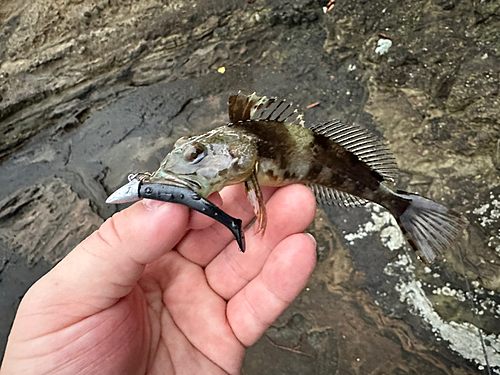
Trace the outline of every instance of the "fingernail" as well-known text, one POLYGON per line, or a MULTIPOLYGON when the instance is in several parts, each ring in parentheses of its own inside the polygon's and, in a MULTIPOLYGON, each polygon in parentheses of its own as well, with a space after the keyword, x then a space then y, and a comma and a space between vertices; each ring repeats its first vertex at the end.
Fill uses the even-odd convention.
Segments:
POLYGON ((316 247, 316 243, 317 244, 315 239, 313 235, 309 233, 306 233, 311 239, 316 247))
POLYGON ((145 207, 149 210, 154 210, 161 206, 165 204, 165 202, 161 201, 154 200, 150 199, 143 199, 142 201, 145 207))

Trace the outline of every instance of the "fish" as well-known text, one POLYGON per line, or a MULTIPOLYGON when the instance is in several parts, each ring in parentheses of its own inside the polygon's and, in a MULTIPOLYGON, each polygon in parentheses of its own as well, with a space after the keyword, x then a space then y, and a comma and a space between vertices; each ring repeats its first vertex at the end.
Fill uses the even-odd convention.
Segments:
MULTIPOLYGON (((252 94, 247 95, 240 92, 229 98, 229 123, 199 135, 181 138, 176 141, 172 150, 164 159, 157 170, 146 177, 148 183, 183 187, 203 198, 230 185, 244 184, 247 197, 254 210, 259 232, 264 233, 268 221, 261 186, 279 187, 299 183, 309 186, 321 205, 361 206, 372 202, 384 207, 394 218, 412 248, 424 262, 430 263, 453 244, 464 228, 465 221, 460 214, 432 200, 420 195, 394 189, 398 176, 398 166, 385 140, 359 125, 335 120, 317 124, 309 128, 304 125, 303 116, 293 105, 285 100, 252 94)), ((107 199, 111 203, 119 203, 112 199, 107 199)))

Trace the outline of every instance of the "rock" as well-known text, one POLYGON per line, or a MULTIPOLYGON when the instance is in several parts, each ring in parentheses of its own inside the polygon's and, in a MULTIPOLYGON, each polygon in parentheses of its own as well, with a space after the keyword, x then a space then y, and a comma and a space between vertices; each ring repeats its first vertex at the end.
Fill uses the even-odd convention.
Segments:
POLYGON ((81 199, 72 191, 70 186, 61 179, 48 179, 44 181, 4 198, 0 202, 0 238, 8 247, 12 251, 17 253, 27 260, 28 265, 32 266, 42 259, 49 264, 54 265, 60 260, 83 239, 98 228, 104 222, 94 211, 89 200, 81 199))

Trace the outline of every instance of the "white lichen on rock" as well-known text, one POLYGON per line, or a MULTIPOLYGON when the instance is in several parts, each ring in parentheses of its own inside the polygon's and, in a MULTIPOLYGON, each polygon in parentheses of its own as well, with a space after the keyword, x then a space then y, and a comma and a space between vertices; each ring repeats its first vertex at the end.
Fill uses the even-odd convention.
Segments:
POLYGON ((376 232, 380 233, 381 243, 391 250, 397 250, 403 247, 406 241, 394 218, 390 213, 383 209, 378 205, 370 203, 365 206, 371 211, 371 220, 366 223, 359 226, 358 230, 354 233, 345 234, 345 238, 352 246, 356 239, 360 239, 365 237, 372 233, 376 232))
POLYGON ((387 53, 389 49, 392 45, 392 41, 389 39, 382 38, 378 40, 376 50, 375 48, 375 53, 380 54, 378 55, 383 55, 387 53))
MULTIPOLYGON (((410 308, 411 312, 420 316, 432 327, 432 331, 437 337, 449 342, 450 348, 465 358, 479 365, 485 365, 484 355, 478 334, 477 327, 467 322, 459 323, 452 321, 446 323, 435 310, 431 302, 427 297, 420 281, 416 280, 415 276, 413 272, 414 268, 411 257, 406 254, 399 254, 398 259, 388 264, 384 270, 387 275, 397 276, 400 281, 395 287, 400 296, 400 300, 405 302, 410 308), (405 273, 404 279, 400 276, 405 273)), ((495 334, 487 335, 483 334, 484 339, 487 343, 486 348, 490 366, 500 366, 500 338, 495 334)), ((454 295, 461 301, 464 297, 463 291, 456 291, 448 287, 444 287, 439 290, 439 294, 450 295, 454 295)))
MULTIPOLYGON (((480 367, 485 365, 484 355, 476 326, 467 322, 459 323, 452 321, 448 322, 444 321, 434 308, 423 288, 422 282, 416 279, 414 272, 415 268, 411 257, 407 254, 402 252, 395 261, 388 263, 384 269, 385 275, 397 277, 399 281, 395 286, 400 301, 407 304, 411 313, 420 316, 432 327, 432 331, 438 340, 445 340, 449 342, 449 347, 463 357, 475 363, 480 367)), ((371 212, 370 221, 361 224, 356 232, 344 234, 344 238, 352 245, 355 241, 366 237, 376 232, 380 233, 381 242, 391 250, 399 250, 406 244, 406 240, 393 217, 379 206, 371 203, 366 206, 371 212)), ((488 344, 486 348, 490 366, 500 367, 500 337, 494 334, 488 335, 483 335, 488 344)), ((473 213, 484 216, 484 222, 488 223, 500 214, 500 201, 492 200, 491 205, 487 204, 476 209, 473 213), (491 207, 496 208, 490 211, 491 207)), ((466 300, 466 293, 459 289, 455 289, 448 285, 434 289, 431 293, 443 295, 449 298, 454 298, 461 302, 466 300)), ((491 306, 488 300, 485 306, 480 306, 485 310, 496 310, 498 306, 491 306)), ((428 273, 434 272, 427 266, 423 272, 428 273)), ((440 273, 434 273, 433 277, 440 277, 440 273)), ((475 291, 480 292, 477 284, 475 291)))
POLYGON ((489 230, 490 234, 488 241, 488 246, 496 251, 497 254, 500 255, 500 230, 493 228, 498 224, 500 217, 500 195, 495 196, 493 193, 490 196, 491 201, 480 206, 476 208, 471 212, 477 216, 477 222, 485 229, 489 230))

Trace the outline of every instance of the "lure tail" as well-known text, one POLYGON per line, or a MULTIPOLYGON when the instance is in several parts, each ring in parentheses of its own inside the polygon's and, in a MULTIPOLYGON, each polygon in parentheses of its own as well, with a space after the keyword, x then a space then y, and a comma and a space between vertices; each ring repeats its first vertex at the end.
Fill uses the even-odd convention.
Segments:
POLYGON ((425 261, 429 263, 433 261, 438 254, 449 248, 464 228, 465 222, 459 214, 431 200, 418 195, 399 191, 396 195, 407 202, 406 209, 399 214, 393 214, 402 230, 407 237, 413 249, 423 257, 425 261))

